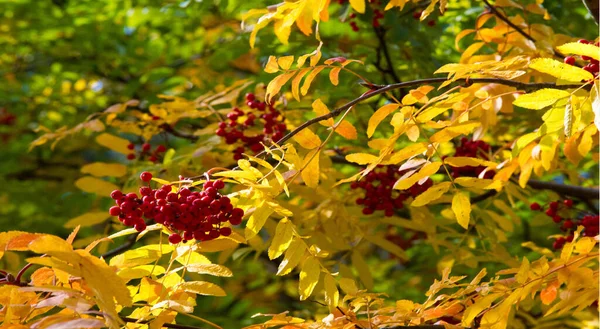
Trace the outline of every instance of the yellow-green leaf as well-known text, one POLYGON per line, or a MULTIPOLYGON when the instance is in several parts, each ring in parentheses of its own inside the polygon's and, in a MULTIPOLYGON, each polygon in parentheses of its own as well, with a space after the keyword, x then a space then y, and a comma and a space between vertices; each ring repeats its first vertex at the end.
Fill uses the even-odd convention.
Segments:
POLYGON ((200 274, 206 274, 214 276, 229 277, 233 276, 232 271, 228 268, 222 265, 214 264, 192 264, 186 266, 187 271, 200 274))
POLYGON ((469 224, 470 219, 471 205, 469 196, 464 192, 460 191, 455 194, 452 200, 452 209, 454 213, 458 223, 465 229, 467 229, 469 224))
POLYGON ((315 257, 311 256, 304 263, 301 270, 299 278, 299 286, 300 300, 306 300, 312 293, 315 287, 319 280, 320 274, 320 263, 315 257))
POLYGON ((386 117, 397 109, 398 109, 400 105, 396 103, 387 104, 378 109, 370 118, 368 123, 367 132, 367 136, 370 138, 374 133, 377 127, 386 117))
POLYGON ((474 319, 482 312, 490 307, 492 303, 502 295, 502 293, 493 293, 487 295, 483 297, 478 298, 475 303, 468 307, 464 312, 462 319, 461 325, 466 328, 471 326, 474 319))
POLYGON ((413 202, 411 203, 411 207, 418 207, 426 205, 431 202, 439 198, 448 191, 452 184, 451 182, 443 182, 429 188, 423 193, 417 196, 413 202))
POLYGON ((459 167, 472 166, 476 167, 479 166, 494 167, 497 165, 493 162, 478 158, 466 157, 449 157, 444 159, 444 163, 454 167, 459 167))
POLYGON ((580 82, 583 80, 588 80, 593 79, 593 75, 589 72, 582 69, 581 68, 566 64, 550 58, 539 58, 531 61, 530 68, 557 78, 557 79, 562 80, 573 82, 580 82))
POLYGON ((203 281, 193 281, 191 282, 185 282, 179 285, 178 288, 184 291, 196 294, 204 295, 219 296, 226 296, 226 292, 220 287, 212 283, 203 281))
POLYGON ((132 153, 133 152, 126 147, 131 143, 127 140, 107 133, 102 133, 96 137, 96 142, 101 145, 119 153, 126 154, 132 153))
POLYGON ((443 143, 451 140, 459 135, 468 134, 481 125, 481 122, 465 122, 457 125, 448 127, 441 130, 436 133, 430 137, 430 141, 433 142, 443 143))
POLYGON ((285 275, 291 272, 298 264, 304 256, 306 250, 306 246, 301 238, 295 238, 290 245, 286 251, 283 259, 278 268, 277 276, 285 275))
POLYGON ((567 55, 572 54, 590 57, 596 60, 600 60, 600 48, 592 44, 584 44, 576 42, 572 42, 556 47, 560 52, 567 55))
POLYGON ((250 217, 247 223, 245 230, 245 237, 247 240, 255 236, 261 230, 265 223, 267 219, 274 211, 271 207, 267 206, 263 200, 257 207, 250 217))
POLYGON ((339 300, 339 294, 334 277, 328 273, 324 277, 324 281, 325 299, 329 306, 330 310, 334 309, 338 306, 339 300))
POLYGON ((340 288, 345 292, 350 295, 355 294, 358 290, 355 281, 349 278, 341 278, 339 281, 340 288))
POLYGON ((127 172, 127 167, 121 164, 113 163, 108 163, 96 162, 89 164, 85 165, 81 168, 81 172, 92 175, 98 177, 108 176, 113 177, 120 177, 124 176, 127 172))
POLYGON ((90 212, 83 214, 68 221, 64 225, 64 227, 69 228, 74 228, 78 226, 85 227, 92 226, 103 222, 111 216, 107 211, 103 211, 99 212, 90 212))
POLYGON ((568 97, 571 94, 568 92, 563 90, 546 88, 546 89, 537 90, 537 91, 519 96, 513 103, 513 105, 519 106, 524 108, 536 110, 542 109, 549 106, 554 104, 560 99, 568 97))
POLYGON ((89 193, 93 193, 97 194, 101 196, 109 196, 113 190, 118 189, 118 186, 104 180, 89 176, 86 176, 79 179, 75 182, 75 186, 76 186, 83 191, 89 193))
POLYGON ((525 257, 523 257, 523 260, 518 272, 515 277, 516 281, 521 284, 523 284, 527 281, 530 269, 530 265, 529 260, 525 257))
POLYGON ((368 265, 360 253, 356 251, 354 251, 351 256, 351 260, 353 265, 356 269, 361 280, 367 290, 371 290, 373 287, 373 279, 368 265))
POLYGON ((277 225, 275 234, 272 242, 269 248, 268 253, 269 259, 274 259, 278 257, 288 248, 292 241, 293 235, 293 223, 286 218, 283 218, 277 225))

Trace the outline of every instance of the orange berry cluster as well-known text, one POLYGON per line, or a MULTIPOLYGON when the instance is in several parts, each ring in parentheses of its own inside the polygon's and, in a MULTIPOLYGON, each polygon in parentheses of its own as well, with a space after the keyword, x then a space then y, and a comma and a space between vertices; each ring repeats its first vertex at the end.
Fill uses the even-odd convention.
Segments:
POLYGON ((232 225, 239 225, 245 212, 241 209, 233 207, 229 198, 218 192, 226 186, 222 180, 210 181, 204 183, 202 191, 192 191, 187 187, 182 187, 174 191, 171 185, 166 185, 153 190, 149 185, 153 175, 148 172, 144 172, 140 175, 140 179, 148 184, 139 188, 140 197, 135 193, 129 193, 125 194, 119 190, 111 192, 111 198, 115 200, 116 205, 109 209, 110 215, 115 216, 126 226, 132 226, 139 232, 146 230, 146 222, 143 218, 163 225, 173 232, 169 237, 169 243, 176 244, 194 239, 198 241, 207 241, 215 239, 221 236, 229 236, 232 232, 231 228, 223 225, 228 222, 232 225))

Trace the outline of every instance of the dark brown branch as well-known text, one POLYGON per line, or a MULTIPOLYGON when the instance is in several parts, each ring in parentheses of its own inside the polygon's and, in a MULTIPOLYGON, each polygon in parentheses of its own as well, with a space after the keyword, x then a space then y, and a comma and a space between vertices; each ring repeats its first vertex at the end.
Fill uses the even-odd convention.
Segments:
POLYGON ((552 190, 559 193, 566 195, 580 198, 593 199, 600 199, 600 188, 589 188, 578 186, 559 184, 561 183, 548 182, 536 180, 529 180, 528 183, 529 186, 535 189, 546 190, 552 190))
POLYGON ((109 258, 129 249, 130 248, 135 244, 137 237, 139 233, 135 233, 135 234, 129 236, 126 242, 119 246, 101 255, 101 257, 105 258, 109 258))
MULTIPOLYGON (((309 120, 302 124, 282 138, 278 143, 280 146, 302 130, 314 124, 327 119, 336 117, 353 106, 367 99, 387 92, 393 90, 404 88, 408 88, 426 84, 442 83, 448 80, 447 78, 427 78, 429 79, 414 80, 395 84, 385 85, 368 85, 372 90, 349 102, 333 110, 329 113, 309 120)), ((563 89, 569 89, 580 88, 582 84, 564 85, 558 85, 554 83, 524 83, 511 80, 495 78, 475 78, 471 79, 458 79, 449 85, 462 84, 470 85, 474 83, 495 83, 510 86, 527 91, 548 88, 563 89)), ((264 151, 257 155, 258 156, 263 155, 264 151)))
MULTIPOLYGON (((203 327, 185 325, 177 324, 165 323, 161 325, 163 328, 184 329, 203 329, 203 327)), ((125 322, 133 323, 146 324, 150 322, 149 320, 140 320, 142 321, 133 318, 125 317, 121 317, 121 319, 125 322)))
POLYGON ((512 22, 505 16, 496 9, 495 6, 491 5, 488 0, 482 0, 486 5, 491 12, 501 20, 511 27, 520 34, 527 39, 533 42, 537 41, 530 35, 524 31, 518 26, 512 22))
POLYGON ((192 141, 196 141, 198 138, 197 136, 188 134, 185 133, 174 129, 173 127, 168 124, 164 124, 159 127, 161 128, 166 132, 174 136, 181 138, 187 139, 192 141))

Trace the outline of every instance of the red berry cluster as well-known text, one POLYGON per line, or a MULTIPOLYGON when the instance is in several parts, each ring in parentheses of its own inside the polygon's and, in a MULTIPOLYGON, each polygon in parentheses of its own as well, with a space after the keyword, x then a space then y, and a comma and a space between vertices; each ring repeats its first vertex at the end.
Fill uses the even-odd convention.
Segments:
MULTIPOLYGON (((380 7, 381 3, 379 0, 369 0, 370 5, 373 9, 373 13, 372 24, 373 27, 380 27, 381 25, 380 20, 384 18, 384 13, 380 7)), ((357 24, 358 23, 354 20, 357 16, 356 13, 352 13, 348 16, 349 18, 349 24, 354 32, 358 32, 360 29, 357 24)), ((338 3, 342 5, 349 0, 338 0, 338 3)))
POLYGON ((133 152, 127 155, 127 160, 132 160, 136 159, 136 157, 142 160, 147 158, 147 160, 152 162, 157 163, 162 156, 162 155, 167 149, 165 145, 158 145, 153 152, 152 147, 150 143, 145 143, 141 145, 139 154, 137 157, 135 151, 137 145, 131 143, 126 147, 133 152))
MULTIPOLYGON (((416 231, 409 229, 402 229, 402 233, 398 232, 394 226, 390 225, 388 228, 388 232, 385 236, 385 239, 395 244, 404 250, 408 249, 414 245, 416 241, 424 239, 427 237, 427 234, 421 231, 416 231)), ((400 259, 394 255, 390 255, 390 258, 393 258, 400 259)))
MULTIPOLYGON (((587 56, 581 56, 582 61, 588 61, 588 64, 583 67, 583 69, 589 72, 594 75, 594 78, 598 76, 600 70, 599 61, 587 56)), ((564 63, 570 65, 574 66, 576 62, 576 57, 572 56, 568 56, 564 58, 564 63)), ((587 44, 591 44, 592 42, 584 39, 580 39, 577 43, 587 44)), ((595 45, 600 47, 600 41, 595 43, 595 45)))
MULTIPOLYGON (((464 137, 460 140, 460 145, 456 147, 455 157, 467 157, 488 159, 487 155, 491 149, 489 144, 483 141, 472 141, 464 137)), ((451 167, 452 174, 453 178, 462 177, 477 177, 487 168, 484 166, 467 166, 463 167, 451 167)), ((483 179, 491 179, 495 175, 495 171, 490 171, 485 172, 483 179)))
MULTIPOLYGON (((413 14, 413 18, 416 20, 420 20, 421 14, 422 16, 422 11, 415 11, 413 14)), ((436 25, 436 21, 432 19, 433 20, 429 20, 427 23, 428 26, 432 27, 436 25)))
POLYGON ((270 138, 273 142, 277 142, 283 138, 287 130, 286 124, 284 122, 285 119, 281 112, 265 102, 259 101, 253 93, 248 93, 245 97, 247 105, 249 109, 245 112, 238 108, 234 108, 227 115, 228 121, 219 122, 219 127, 216 131, 216 135, 224 137, 227 144, 233 144, 240 141, 244 144, 238 147, 234 150, 234 160, 239 160, 243 158, 242 153, 248 148, 255 154, 260 152, 263 148, 260 142, 267 142, 270 138), (259 121, 258 127, 263 126, 261 133, 251 133, 251 127, 257 127, 257 121, 259 121))
POLYGON ((403 191, 393 189, 395 182, 402 176, 403 172, 400 172, 398 166, 387 166, 379 165, 378 167, 366 175, 365 179, 359 182, 355 182, 351 183, 351 189, 363 189, 365 193, 364 197, 356 199, 356 204, 364 206, 362 213, 366 215, 372 214, 377 210, 384 210, 385 216, 389 217, 394 215, 394 209, 402 209, 404 201, 410 197, 415 197, 422 193, 434 184, 430 178, 420 185, 416 183, 408 189, 403 191))
POLYGON ((0 108, 0 125, 3 125, 10 126, 14 124, 16 120, 16 116, 13 114, 9 112, 4 108, 0 108))
POLYGON ((574 203, 573 200, 566 199, 561 202, 557 201, 553 201, 547 204, 549 205, 543 207, 538 203, 535 202, 530 205, 530 209, 536 211, 544 211, 546 215, 552 218, 553 222, 560 225, 561 230, 567 233, 566 236, 559 237, 554 241, 553 246, 554 249, 561 249, 566 242, 571 242, 574 238, 573 233, 579 225, 584 227, 582 235, 589 237, 596 237, 599 233, 599 223, 600 217, 597 215, 587 214, 578 220, 574 218, 580 212, 573 208, 574 203))
POLYGON ((143 218, 162 224, 173 232, 169 237, 169 242, 175 244, 193 239, 200 241, 214 240, 220 236, 229 236, 232 232, 230 227, 222 226, 222 224, 228 222, 233 225, 239 225, 245 212, 241 209, 233 207, 229 198, 218 191, 224 188, 224 182, 220 180, 205 182, 201 192, 196 191, 192 192, 189 188, 183 186, 174 193, 172 185, 165 185, 156 189, 152 189, 149 184, 153 174, 144 171, 140 176, 141 180, 148 183, 148 186, 142 186, 139 190, 141 197, 134 193, 123 194, 120 190, 116 190, 111 193, 111 198, 115 200, 116 206, 111 207, 109 211, 110 215, 117 216, 122 223, 127 226, 133 226, 139 233, 147 228, 143 218))

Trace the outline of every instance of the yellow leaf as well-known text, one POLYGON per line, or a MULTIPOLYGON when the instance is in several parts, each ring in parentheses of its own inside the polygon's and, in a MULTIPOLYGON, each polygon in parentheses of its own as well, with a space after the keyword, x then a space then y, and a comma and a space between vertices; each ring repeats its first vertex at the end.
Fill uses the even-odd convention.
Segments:
POLYGON ((297 72, 298 71, 293 71, 288 73, 284 73, 276 77, 268 84, 265 96, 267 101, 271 102, 272 98, 280 91, 281 87, 287 83, 297 72))
POLYGON ((257 209, 253 212, 248 221, 245 230, 245 237, 247 240, 255 236, 261 230, 265 223, 267 219, 274 211, 272 208, 266 205, 266 202, 262 201, 256 208, 257 209))
POLYGON ((339 281, 340 288, 347 294, 348 294, 352 295, 357 293, 358 289, 356 285, 355 281, 349 278, 341 278, 339 281))
POLYGON ((278 65, 284 70, 288 70, 291 66, 294 60, 294 56, 283 56, 285 57, 280 57, 277 61, 278 65))
POLYGON ((367 136, 370 138, 374 133, 377 127, 386 117, 397 109, 398 109, 400 105, 396 103, 387 104, 378 109, 370 118, 368 123, 367 132, 367 136))
POLYGON ((337 133, 347 139, 349 139, 353 140, 357 138, 357 131, 355 127, 349 122, 346 120, 342 120, 344 121, 339 122, 335 131, 337 133))
POLYGON ((114 266, 118 268, 127 268, 134 267, 151 263, 158 259, 162 256, 159 250, 143 249, 139 248, 134 250, 129 250, 110 259, 110 266, 114 266))
POLYGON ((354 251, 351 256, 351 260, 353 265, 356 269, 361 280, 367 290, 373 290, 373 279, 368 265, 365 261, 363 257, 356 251, 354 251))
POLYGON ((307 94, 308 90, 314 79, 325 67, 324 66, 320 66, 320 67, 313 68, 315 69, 307 75, 306 79, 305 79, 300 91, 303 96, 307 94))
POLYGON ((573 82, 580 82, 583 80, 588 80, 593 79, 593 75, 589 72, 577 67, 566 64, 550 58, 539 58, 531 61, 530 68, 557 78, 557 79, 562 80, 573 82))
POLYGON ((286 251, 283 259, 278 268, 277 276, 285 275, 291 272, 298 264, 304 255, 306 250, 306 246, 301 238, 294 238, 292 242, 286 251))
POLYGON ((307 128, 302 130, 293 137, 294 140, 300 144, 303 148, 308 149, 313 149, 318 147, 321 145, 321 141, 318 135, 317 135, 309 129, 307 128))
POLYGON ((420 207, 426 205, 432 201, 439 199, 442 195, 448 191, 452 184, 451 182, 443 182, 438 184, 431 187, 421 194, 417 196, 411 204, 411 207, 420 207))
POLYGON ((500 293, 492 293, 485 296, 479 298, 470 306, 465 310, 462 319, 461 325, 466 328, 470 327, 474 319, 482 312, 490 307, 493 302, 497 299, 503 295, 500 293))
POLYGON ((265 72, 270 73, 275 73, 279 71, 279 67, 277 63, 277 58, 274 56, 270 56, 267 63, 265 67, 265 72))
POLYGON ((312 293, 315 287, 319 280, 320 274, 320 263, 315 257, 311 256, 304 263, 301 270, 299 277, 299 286, 300 300, 306 300, 312 293))
POLYGON ((569 96, 571 94, 568 92, 563 90, 546 88, 546 89, 537 90, 537 91, 519 96, 512 104, 518 106, 529 109, 539 110, 552 105, 561 99, 569 96))
POLYGON ((484 160, 479 158, 463 157, 449 157, 442 160, 447 164, 454 167, 459 167, 472 166, 476 167, 479 166, 483 166, 495 168, 496 164, 493 162, 484 160))
POLYGON ((352 8, 355 11, 362 14, 363 13, 365 12, 365 1, 363 0, 350 0, 350 4, 352 8))
MULTIPOLYGON (((319 99, 316 99, 312 104, 313 111, 315 112, 317 116, 321 116, 329 114, 330 112, 326 105, 319 99)), ((322 125, 329 127, 333 126, 335 122, 334 122, 333 118, 328 118, 330 119, 323 120, 319 122, 322 125)))
POLYGON ((288 248, 292 241, 293 235, 293 223, 286 218, 283 218, 277 225, 275 234, 272 242, 269 248, 268 253, 269 259, 274 259, 278 257, 288 248))
POLYGON ((81 215, 70 220, 64 224, 64 227, 69 228, 73 228, 78 226, 85 227, 92 226, 103 222, 111 216, 107 211, 103 211, 99 212, 89 212, 81 215))
POLYGON ((233 275, 230 269, 224 266, 216 264, 192 264, 185 266, 187 271, 200 274, 206 274, 214 276, 225 277, 232 277, 233 275))
POLYGON ((97 194, 101 196, 110 196, 111 192, 118 189, 118 186, 104 180, 89 176, 86 176, 79 179, 75 182, 75 186, 76 186, 83 191, 89 193, 93 193, 97 194))
POLYGON ((417 115, 416 117, 416 121, 420 123, 424 123, 429 121, 431 120, 440 114, 445 112, 449 110, 448 107, 440 106, 441 107, 437 107, 433 106, 435 107, 430 107, 425 110, 417 115))
POLYGON ((557 47, 558 50, 565 55, 572 54, 590 57, 596 60, 600 60, 600 48, 592 44, 584 44, 576 42, 571 42, 557 47))
POLYGON ((330 310, 336 309, 338 305, 339 301, 339 294, 334 277, 328 273, 324 277, 324 281, 325 299, 329 306, 330 310))
POLYGON ((131 143, 127 140, 107 133, 102 133, 95 138, 97 143, 114 151, 124 154, 128 154, 133 152, 126 147, 131 143))
POLYGON ((218 252, 230 249, 235 248, 240 244, 231 238, 235 235, 233 234, 227 238, 222 238, 208 241, 204 241, 198 245, 198 251, 203 252, 218 252))
POLYGON ((127 172, 127 167, 121 164, 113 163, 108 163, 96 162, 90 164, 84 165, 81 169, 82 173, 90 174, 97 177, 109 176, 112 177, 120 177, 124 176, 127 172))
POLYGON ((452 209, 456 217, 458 223, 465 229, 467 229, 469 224, 470 219, 471 205, 469 196, 463 192, 457 192, 454 196, 452 202, 452 209))
POLYGON ((293 96, 298 102, 300 99, 300 83, 302 79, 308 72, 312 70, 312 68, 305 68, 300 70, 298 74, 296 75, 292 81, 291 87, 293 96))
POLYGON ((339 83, 339 74, 342 68, 340 67, 336 67, 332 69, 329 74, 329 78, 331 82, 334 86, 337 86, 339 83))
POLYGON ((440 162, 436 162, 432 163, 428 163, 423 166, 419 171, 411 176, 407 177, 401 177, 394 185, 393 189, 403 190, 407 189, 422 179, 430 176, 436 173, 443 163, 440 162))
POLYGON ((378 159, 378 157, 374 155, 363 153, 353 153, 355 154, 350 154, 346 155, 345 159, 350 162, 356 163, 362 165, 370 164, 376 162, 378 159))
POLYGON ((219 296, 226 296, 226 292, 220 287, 212 283, 203 281, 193 281, 191 282, 185 282, 179 285, 178 288, 184 291, 196 294, 204 295, 219 296))
POLYGON ((397 164, 411 157, 421 153, 427 150, 427 145, 429 144, 423 143, 414 143, 392 154, 389 161, 390 164, 397 164))
POLYGON ((318 148, 309 152, 306 156, 303 161, 303 166, 304 168, 301 173, 302 178, 308 187, 315 188, 318 186, 319 180, 320 171, 319 166, 319 154, 320 150, 318 148))
POLYGON ((436 142, 441 143, 449 141, 454 138, 460 135, 464 134, 468 134, 476 128, 482 124, 479 122, 466 122, 459 124, 445 128, 431 136, 430 139, 431 142, 436 142))
POLYGON ((530 269, 530 264, 529 260, 525 257, 523 257, 523 260, 518 272, 515 277, 516 281, 521 284, 523 284, 527 281, 530 269))

